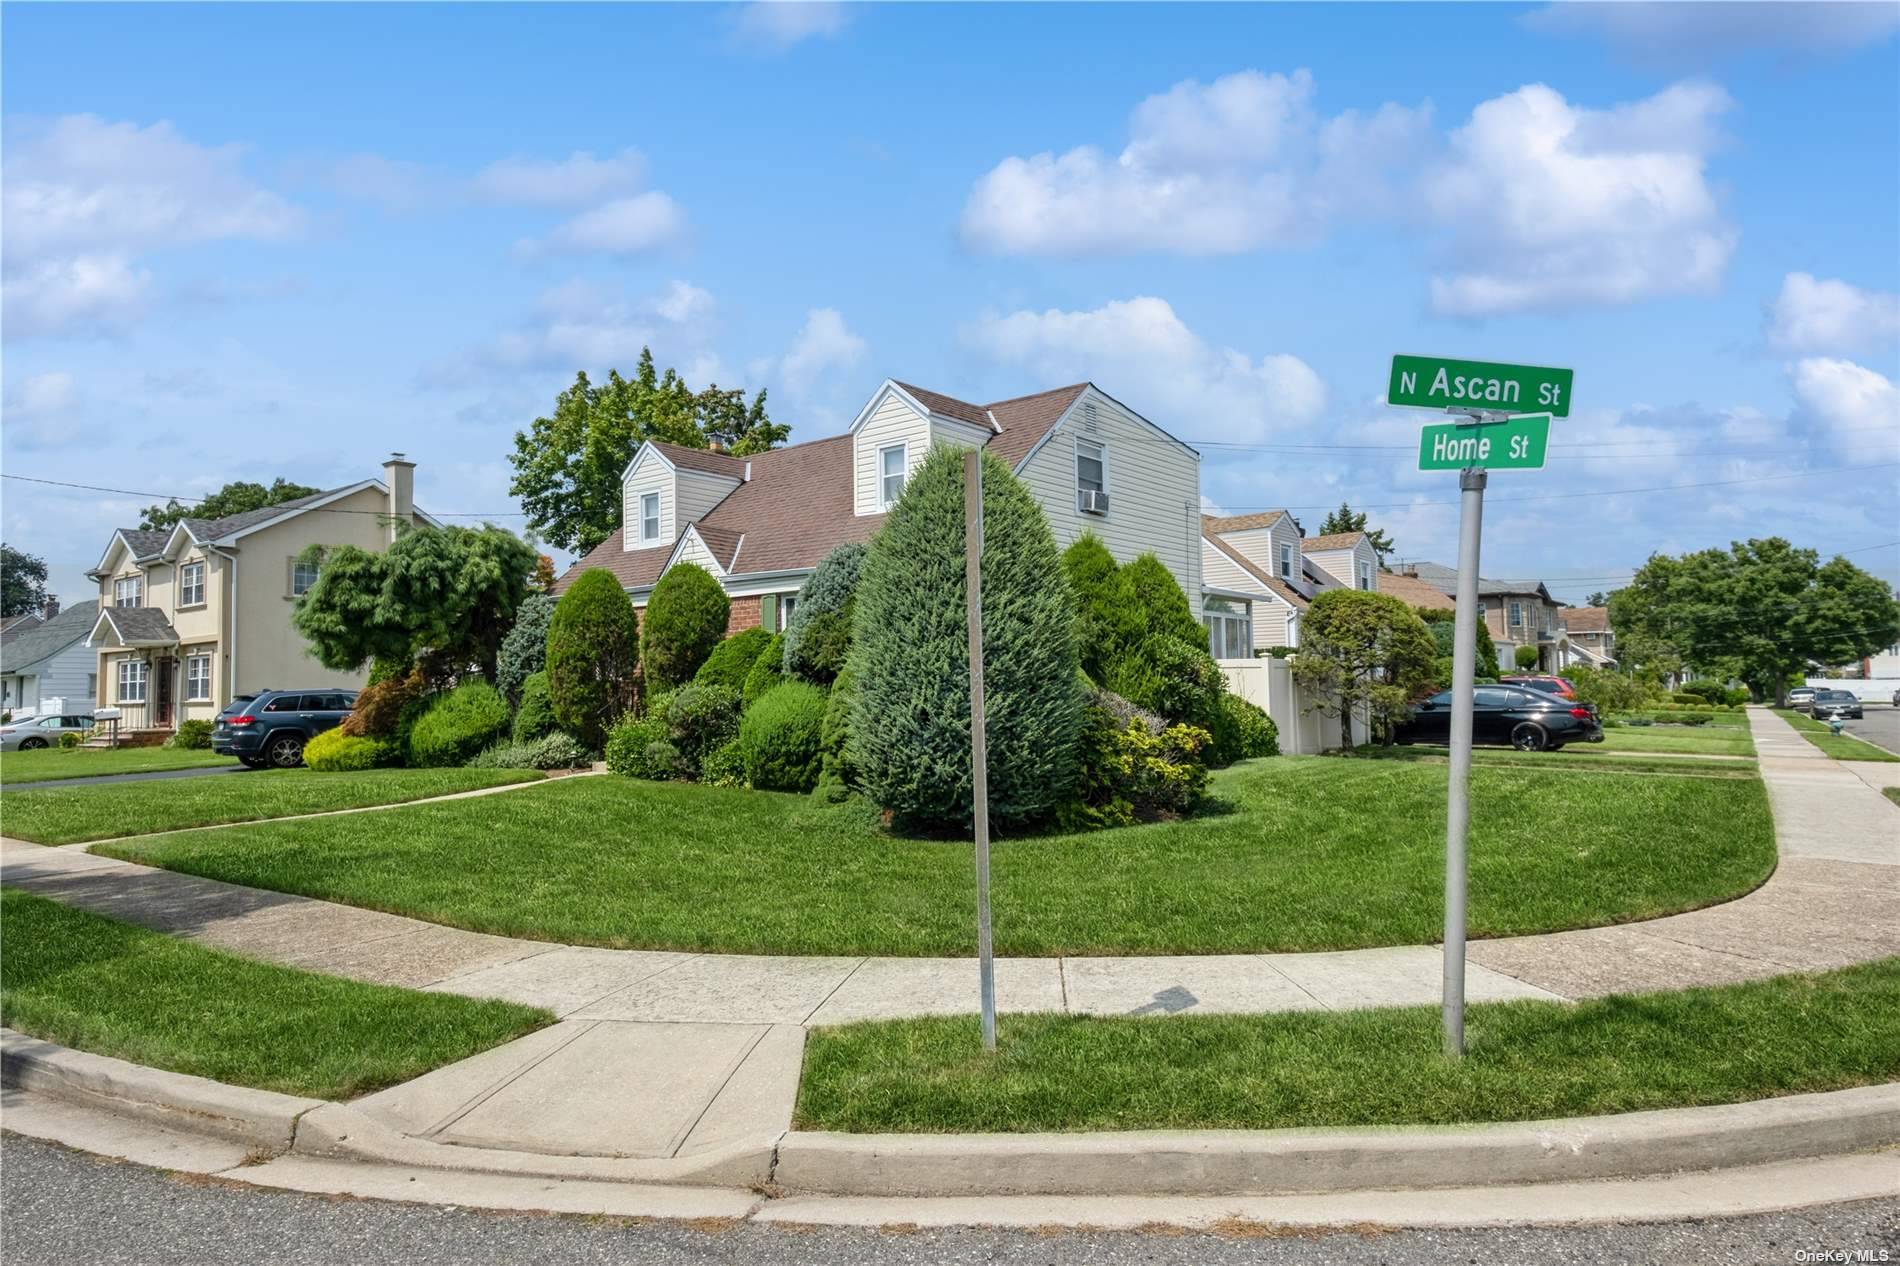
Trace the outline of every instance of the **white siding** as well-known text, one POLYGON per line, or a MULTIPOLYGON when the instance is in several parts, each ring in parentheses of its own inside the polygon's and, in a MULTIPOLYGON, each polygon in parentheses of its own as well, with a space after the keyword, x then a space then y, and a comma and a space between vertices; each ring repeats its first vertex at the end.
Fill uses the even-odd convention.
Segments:
POLYGON ((931 442, 931 428, 927 418, 915 410, 900 396, 891 391, 859 429, 854 440, 853 464, 854 476, 854 513, 861 516, 881 514, 884 510, 879 497, 878 450, 903 442, 907 447, 906 479, 922 464, 931 442))
POLYGON ((1290 517, 1283 514, 1276 522, 1268 527, 1221 533, 1222 540, 1268 574, 1298 583, 1301 576, 1301 539, 1290 517), (1280 570, 1280 549, 1282 545, 1290 546, 1291 576, 1286 578, 1280 570))
POLYGON ((1377 555, 1369 543, 1362 539, 1349 549, 1310 552, 1307 557, 1346 588, 1358 588, 1358 568, 1361 563, 1371 565, 1376 589, 1377 555))
POLYGON ((1181 585, 1198 620, 1202 603, 1199 462, 1192 452, 1178 445, 1126 409, 1090 390, 1018 471, 1045 510, 1059 547, 1065 548, 1086 531, 1094 532, 1118 561, 1127 562, 1145 552, 1154 552, 1181 585), (1075 438, 1080 433, 1106 447, 1106 485, 1111 507, 1107 515, 1082 514, 1078 509, 1075 470, 1075 438))
POLYGON ((720 476, 691 471, 680 471, 675 478, 680 528, 703 518, 740 485, 737 481, 720 476))
POLYGON ((688 535, 675 562, 688 562, 697 564, 717 577, 724 575, 724 568, 720 561, 714 557, 695 531, 688 535))
POLYGON ((44 699, 62 698, 67 709, 73 711, 91 711, 93 706, 88 688, 88 679, 97 669, 97 651, 86 646, 83 637, 42 663, 39 681, 39 698, 44 699))
POLYGON ((677 536, 673 524, 677 498, 672 470, 656 456, 644 454, 627 476, 623 486, 623 547, 628 550, 647 548, 669 548, 677 536), (641 497, 648 492, 657 492, 659 496, 659 535, 654 541, 644 542, 640 539, 641 525, 641 497))

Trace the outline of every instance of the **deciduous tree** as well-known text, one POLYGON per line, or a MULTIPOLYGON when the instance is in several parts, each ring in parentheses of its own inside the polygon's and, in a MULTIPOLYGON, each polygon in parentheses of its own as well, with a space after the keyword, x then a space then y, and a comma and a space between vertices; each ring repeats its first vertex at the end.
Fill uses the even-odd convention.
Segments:
POLYGON ((0 616, 11 617, 42 608, 46 600, 47 566, 43 559, 16 549, 9 545, 0 544, 0 616))
POLYGON ((268 486, 253 482, 232 481, 194 504, 182 504, 174 498, 165 504, 148 506, 141 514, 140 528, 150 530, 166 528, 185 518, 216 519, 316 494, 321 489, 290 482, 279 476, 268 486))
POLYGON ((1433 684, 1435 644, 1423 621, 1405 602, 1389 594, 1337 588, 1316 595, 1302 620, 1300 646, 1289 664, 1292 675, 1313 701, 1307 707, 1340 718, 1341 748, 1350 746, 1350 717, 1362 708, 1368 712, 1373 732, 1389 744, 1397 724, 1409 713, 1409 704, 1433 684))

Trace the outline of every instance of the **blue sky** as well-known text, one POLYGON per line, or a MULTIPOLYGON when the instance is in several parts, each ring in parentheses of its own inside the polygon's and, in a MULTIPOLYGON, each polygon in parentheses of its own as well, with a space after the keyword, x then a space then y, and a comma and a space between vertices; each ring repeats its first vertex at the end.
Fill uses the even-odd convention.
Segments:
MULTIPOLYGON (((336 484, 371 473, 394 447, 418 460, 418 498, 430 511, 507 514, 510 440, 579 369, 630 368, 644 342, 699 383, 764 388, 798 440, 837 432, 886 375, 982 401, 1088 378, 1204 451, 1203 493, 1223 511, 1292 506, 1310 528, 1341 498, 1372 506, 1405 557, 1449 559, 1455 544, 1455 477, 1410 470, 1421 414, 1381 405, 1388 357, 1399 350, 1575 367, 1577 411, 1555 429, 1549 468, 1493 478, 1484 571, 1546 578, 1562 598, 1613 587, 1647 556, 1777 533, 1900 580, 1900 390, 1900 6, 912 6, 8 6, 4 13, 4 470, 9 474, 190 495, 238 478, 336 484), (1618 489, 1717 484, 1652 495, 1618 489)), ((149 499, 8 481, 0 491, 6 540, 48 558, 59 590, 78 597, 109 532, 149 499)))

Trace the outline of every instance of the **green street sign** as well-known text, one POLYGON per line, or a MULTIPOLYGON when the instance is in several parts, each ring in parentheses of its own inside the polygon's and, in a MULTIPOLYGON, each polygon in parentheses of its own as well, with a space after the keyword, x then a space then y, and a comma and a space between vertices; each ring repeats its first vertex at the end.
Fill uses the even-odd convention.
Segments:
POLYGON ((1425 426, 1421 436, 1419 463, 1420 470, 1458 470, 1470 467, 1493 469, 1535 469, 1544 467, 1551 414, 1535 414, 1484 425, 1448 423, 1425 426))
POLYGON ((1388 404, 1434 408, 1472 408, 1512 412, 1538 410, 1556 417, 1568 417, 1574 371, 1567 369, 1394 355, 1387 395, 1388 404))

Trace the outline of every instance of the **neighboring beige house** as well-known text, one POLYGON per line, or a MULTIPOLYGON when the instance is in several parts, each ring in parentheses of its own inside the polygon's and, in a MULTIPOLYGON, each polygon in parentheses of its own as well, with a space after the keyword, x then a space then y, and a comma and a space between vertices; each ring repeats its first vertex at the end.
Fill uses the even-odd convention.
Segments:
POLYGON ((622 527, 569 568, 556 585, 559 593, 583 571, 602 567, 616 575, 638 608, 644 606, 654 584, 677 561, 691 561, 711 571, 732 599, 730 629, 783 627, 801 585, 821 559, 839 544, 868 540, 933 445, 983 447, 1001 458, 1032 491, 1063 548, 1090 531, 1122 562, 1153 551, 1180 583, 1199 618, 1204 600, 1199 519, 1199 454, 1089 382, 988 404, 975 404, 889 379, 878 387, 846 433, 742 458, 655 441, 642 444, 623 473, 622 527))
POLYGON ((1305 537, 1297 520, 1284 509, 1260 513, 1202 517, 1202 567, 1208 594, 1251 600, 1251 651, 1240 652, 1238 641, 1214 639, 1216 658, 1238 658, 1280 647, 1298 647, 1300 621, 1314 595, 1332 588, 1379 589, 1378 557, 1364 531, 1305 537))
MULTIPOLYGON (((1520 645, 1531 645, 1538 649, 1537 671, 1556 672, 1574 662, 1562 617, 1565 611, 1540 580, 1491 580, 1480 577, 1478 584, 1480 610, 1497 648, 1500 666, 1508 672, 1515 669, 1515 650, 1520 645)), ((1397 574, 1421 580, 1450 597, 1456 597, 1457 569, 1423 561, 1400 564, 1397 574)))
POLYGON ((1300 546, 1305 556, 1335 579, 1341 586, 1374 592, 1380 563, 1365 531, 1355 531, 1304 539, 1300 546))
POLYGON ((1572 663, 1581 663, 1594 667, 1609 667, 1616 663, 1613 632, 1606 607, 1563 608, 1561 615, 1572 663))
POLYGON ((174 730, 183 719, 212 719, 233 696, 274 688, 360 687, 365 675, 322 668, 289 621, 295 599, 315 583, 319 568, 295 561, 311 545, 385 549, 403 527, 440 524, 413 506, 414 465, 398 453, 383 464, 384 479, 371 479, 264 508, 213 520, 187 518, 166 530, 121 529, 114 534, 97 566, 86 574, 100 585, 98 614, 88 640, 97 657, 96 706, 120 709, 120 734, 174 730))

